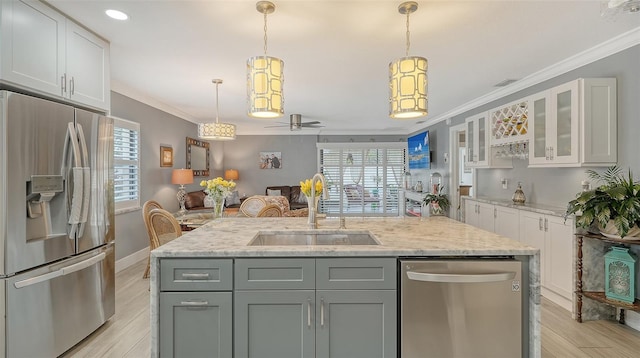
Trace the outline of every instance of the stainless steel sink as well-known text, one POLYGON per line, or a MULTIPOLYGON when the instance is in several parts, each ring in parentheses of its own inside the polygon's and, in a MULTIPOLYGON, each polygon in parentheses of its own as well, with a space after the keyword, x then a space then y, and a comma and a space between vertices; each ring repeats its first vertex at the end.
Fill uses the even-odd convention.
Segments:
POLYGON ((264 246, 311 245, 380 245, 379 241, 368 231, 355 231, 335 230, 331 231, 315 230, 309 230, 307 231, 260 231, 248 244, 248 246, 264 246))

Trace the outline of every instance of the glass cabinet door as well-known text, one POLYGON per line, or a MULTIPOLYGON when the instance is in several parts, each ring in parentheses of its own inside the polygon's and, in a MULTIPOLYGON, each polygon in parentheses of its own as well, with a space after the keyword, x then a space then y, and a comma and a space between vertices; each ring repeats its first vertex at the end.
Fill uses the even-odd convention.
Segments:
POLYGON ((474 157, 475 153, 474 148, 474 134, 475 136, 474 127, 474 121, 468 121, 467 124, 467 137, 466 135, 467 143, 466 142, 467 150, 467 162, 469 163, 473 163, 474 161, 474 157))
POLYGON ((531 141, 529 156, 530 164, 539 163, 544 163, 548 158, 548 153, 549 145, 547 139, 546 129, 548 125, 548 119, 547 111, 549 103, 548 91, 539 95, 535 95, 532 99, 532 103, 529 107, 532 112, 530 116, 531 134, 531 141))
POLYGON ((478 151, 477 162, 487 162, 486 152, 487 154, 487 148, 486 125, 486 117, 481 117, 477 119, 478 127, 478 151))
POLYGON ((575 81, 566 85, 555 88, 552 92, 554 107, 554 112, 555 122, 553 128, 552 137, 553 143, 549 143, 550 147, 549 157, 551 162, 558 163, 570 163, 577 162, 578 158, 577 148, 578 138, 577 126, 578 114, 578 83, 575 81))

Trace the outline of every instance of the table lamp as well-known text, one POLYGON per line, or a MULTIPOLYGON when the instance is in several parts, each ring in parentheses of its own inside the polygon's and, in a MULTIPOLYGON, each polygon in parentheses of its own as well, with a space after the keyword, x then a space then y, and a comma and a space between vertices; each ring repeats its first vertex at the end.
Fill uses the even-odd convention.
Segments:
POLYGON ((234 169, 227 169, 224 176, 225 178, 225 180, 238 180, 239 178, 239 174, 238 170, 234 169))
POLYGON ((177 193, 177 199, 180 205, 180 209, 179 211, 182 217, 186 213, 185 204, 186 193, 184 185, 193 183, 193 171, 190 169, 174 169, 172 173, 172 178, 171 180, 172 184, 178 184, 180 185, 179 189, 177 193))

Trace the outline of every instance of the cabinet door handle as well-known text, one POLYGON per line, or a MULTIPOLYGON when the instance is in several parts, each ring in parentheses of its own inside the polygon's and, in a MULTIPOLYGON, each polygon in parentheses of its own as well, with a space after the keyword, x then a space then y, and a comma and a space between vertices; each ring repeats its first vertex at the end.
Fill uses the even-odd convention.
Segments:
POLYGON ((66 74, 63 74, 61 77, 61 96, 62 94, 63 96, 66 91, 66 74))
POLYGON ((197 280, 204 280, 209 278, 209 273, 184 273, 183 272, 182 277, 186 279, 197 280))
POLYGON ((545 148, 545 159, 548 160, 549 160, 549 148, 547 145, 545 148))
POLYGON ((320 322, 321 328, 324 328, 324 298, 321 298, 320 315, 320 322))
POLYGON ((550 160, 554 160, 554 147, 550 147, 550 160))
POLYGON ((539 230, 542 231, 543 229, 543 218, 541 217, 539 217, 539 230))
POLYGON ((72 76, 70 80, 70 92, 72 96, 74 93, 74 87, 75 89, 74 82, 74 77, 72 76))
POLYGON ((497 208, 494 208, 494 218, 497 218, 497 208))
POLYGON ((548 220, 546 217, 544 220, 544 231, 547 232, 548 230, 548 220))
POLYGON ((307 325, 310 330, 311 327, 311 300, 309 297, 307 300, 307 325))
POLYGON ((180 304, 184 306, 206 306, 208 305, 208 301, 181 301, 181 303, 180 304))

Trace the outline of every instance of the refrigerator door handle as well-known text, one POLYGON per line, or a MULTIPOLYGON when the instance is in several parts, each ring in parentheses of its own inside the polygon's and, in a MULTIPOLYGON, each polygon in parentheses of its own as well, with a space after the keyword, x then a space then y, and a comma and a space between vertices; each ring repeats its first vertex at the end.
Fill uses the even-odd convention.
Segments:
POLYGON ((410 280, 428 282, 460 283, 480 283, 497 282, 510 280, 517 276, 515 272, 480 273, 478 274, 453 274, 431 273, 407 271, 407 275, 410 280))
POLYGON ((90 167, 88 151, 83 129, 81 125, 77 124, 76 126, 77 130, 81 153, 81 160, 83 179, 83 183, 82 185, 83 191, 81 212, 79 220, 80 224, 78 231, 78 236, 82 238, 89 211, 91 183, 90 176, 91 169, 90 167))
POLYGON ((70 265, 60 269, 62 275, 67 275, 84 269, 104 260, 106 256, 106 252, 102 252, 102 253, 75 264, 70 265))
MULTIPOLYGON (((68 122, 67 138, 65 148, 69 142, 71 146, 71 152, 69 157, 67 157, 67 163, 71 169, 71 174, 73 178, 73 192, 71 196, 68 222, 71 226, 69 233, 69 239, 75 239, 82 213, 83 179, 83 171, 80 154, 80 150, 78 136, 73 122, 68 122)), ((65 176, 66 169, 64 166, 62 175, 65 176)), ((67 189, 69 186, 67 182, 67 189)), ((69 194, 67 190, 67 197, 69 194)))
POLYGON ((50 280, 57 277, 62 276, 61 270, 57 270, 52 272, 51 272, 24 280, 18 281, 14 283, 15 288, 19 289, 33 285, 39 283, 50 280))

